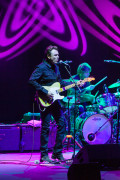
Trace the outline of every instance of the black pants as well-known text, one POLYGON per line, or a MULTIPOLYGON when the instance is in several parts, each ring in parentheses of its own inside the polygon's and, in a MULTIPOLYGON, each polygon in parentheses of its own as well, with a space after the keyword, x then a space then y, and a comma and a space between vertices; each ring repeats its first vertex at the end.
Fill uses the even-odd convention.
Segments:
POLYGON ((41 157, 48 155, 48 140, 50 123, 51 115, 52 115, 55 120, 57 124, 57 130, 55 146, 54 145, 53 152, 54 154, 58 155, 62 153, 62 147, 63 149, 62 142, 64 137, 65 131, 65 123, 63 114, 60 103, 59 101, 55 101, 51 106, 47 107, 45 111, 41 112, 42 123, 41 136, 41 157))

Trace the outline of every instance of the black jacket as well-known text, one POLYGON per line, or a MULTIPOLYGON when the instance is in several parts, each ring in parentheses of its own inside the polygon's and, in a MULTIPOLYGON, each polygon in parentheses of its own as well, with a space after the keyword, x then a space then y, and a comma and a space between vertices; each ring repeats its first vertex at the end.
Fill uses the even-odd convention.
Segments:
POLYGON ((61 86, 65 86, 66 85, 64 81, 62 81, 58 65, 54 64, 53 66, 49 64, 46 60, 43 60, 43 62, 37 66, 36 67, 36 68, 30 77, 29 82, 32 86, 34 86, 37 91, 42 95, 42 94, 44 95, 48 93, 48 91, 44 88, 42 87, 45 86, 49 86, 56 82, 60 82, 61 86))

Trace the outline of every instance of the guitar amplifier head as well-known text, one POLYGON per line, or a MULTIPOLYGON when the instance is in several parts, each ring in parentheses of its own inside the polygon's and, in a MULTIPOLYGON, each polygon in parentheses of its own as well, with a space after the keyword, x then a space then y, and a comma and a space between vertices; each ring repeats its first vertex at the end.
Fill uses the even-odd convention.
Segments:
POLYGON ((40 113, 33 113, 29 112, 24 114, 22 119, 21 122, 22 123, 27 123, 29 121, 34 119, 35 120, 40 120, 40 116, 41 118, 40 113))

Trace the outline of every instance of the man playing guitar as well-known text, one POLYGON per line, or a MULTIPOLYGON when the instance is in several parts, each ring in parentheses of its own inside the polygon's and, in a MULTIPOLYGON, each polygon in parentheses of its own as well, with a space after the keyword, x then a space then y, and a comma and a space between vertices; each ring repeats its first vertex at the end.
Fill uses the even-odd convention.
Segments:
MULTIPOLYGON (((45 51, 45 58, 42 63, 38 65, 32 74, 29 80, 29 83, 33 85, 37 91, 41 98, 45 99, 45 101, 51 103, 54 95, 52 91, 50 90, 45 89, 44 86, 50 86, 55 83, 58 82, 60 82, 61 86, 64 86, 65 85, 64 81, 62 81, 61 77, 57 63, 59 60, 59 55, 58 48, 59 47, 50 45, 50 46, 47 47, 45 51)), ((53 103, 43 111, 41 111, 42 124, 41 137, 41 160, 39 161, 44 162, 44 161, 49 162, 49 163, 53 161, 48 157, 48 138, 49 132, 50 120, 51 114, 55 120, 57 124, 57 130, 56 141, 55 145, 53 149, 52 159, 64 160, 64 158, 62 154, 62 141, 64 137, 65 131, 65 125, 63 113, 61 107, 59 100, 57 100, 53 103)))
MULTIPOLYGON (((75 84, 67 85, 65 88, 64 85, 66 84, 61 78, 59 68, 57 64, 59 60, 59 55, 58 48, 59 47, 50 45, 46 48, 45 53, 45 58, 42 63, 38 65, 32 74, 29 80, 29 83, 33 86, 34 86, 37 91, 38 95, 38 99, 43 108, 43 110, 41 110, 42 126, 41 133, 41 162, 47 161, 49 163, 53 161, 48 157, 48 140, 49 130, 51 115, 52 115, 56 122, 57 126, 57 130, 56 141, 55 145, 53 149, 52 159, 57 159, 61 161, 65 159, 64 158, 62 154, 62 142, 64 138, 65 132, 65 126, 64 117, 61 106, 59 100, 63 98, 65 96, 60 96, 59 93, 68 89, 75 86, 75 84), (62 87, 64 88, 60 88, 60 84, 62 87)), ((94 80, 94 78, 89 78, 82 81, 78 81, 78 85, 82 85, 85 83, 83 82, 94 80)))

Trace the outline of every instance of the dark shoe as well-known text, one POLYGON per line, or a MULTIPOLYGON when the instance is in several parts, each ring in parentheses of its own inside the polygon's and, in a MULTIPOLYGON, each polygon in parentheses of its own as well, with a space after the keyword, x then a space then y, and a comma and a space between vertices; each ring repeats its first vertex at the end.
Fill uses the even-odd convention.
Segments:
POLYGON ((42 158, 41 156, 40 162, 46 162, 51 163, 52 162, 51 158, 50 160, 48 156, 43 156, 42 158))
POLYGON ((52 155, 52 159, 55 159, 53 160, 57 159, 61 161, 64 161, 65 160, 62 154, 57 155, 53 154, 52 155))

